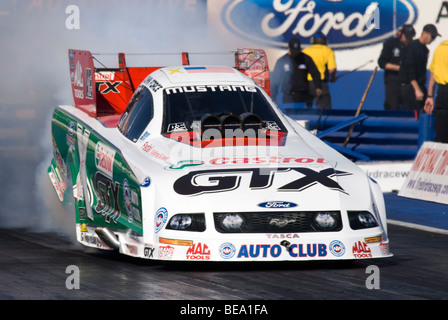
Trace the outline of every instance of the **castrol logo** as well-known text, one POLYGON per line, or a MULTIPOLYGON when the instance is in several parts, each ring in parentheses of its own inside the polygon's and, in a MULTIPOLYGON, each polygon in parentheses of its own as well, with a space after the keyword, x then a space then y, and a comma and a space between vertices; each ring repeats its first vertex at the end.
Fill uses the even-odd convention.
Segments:
POLYGON ((113 166, 115 154, 117 152, 111 148, 100 142, 99 141, 96 145, 95 150, 95 164, 97 169, 105 174, 109 177, 112 178, 113 174, 113 166))

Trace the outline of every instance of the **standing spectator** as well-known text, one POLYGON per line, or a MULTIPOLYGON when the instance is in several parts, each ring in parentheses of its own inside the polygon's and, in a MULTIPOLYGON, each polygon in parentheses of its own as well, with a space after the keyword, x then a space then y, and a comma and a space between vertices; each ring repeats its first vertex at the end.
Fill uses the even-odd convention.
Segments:
POLYGON ((384 105, 384 110, 395 110, 400 109, 402 103, 401 94, 401 83, 399 78, 399 74, 402 52, 403 48, 411 42, 416 33, 412 25, 408 24, 404 24, 397 32, 397 37, 391 38, 384 42, 382 50, 378 60, 378 64, 380 68, 384 69, 385 98, 384 105))
POLYGON ((400 80, 402 85, 401 90, 403 101, 403 108, 411 110, 420 110, 423 108, 425 101, 424 101, 426 93, 426 74, 429 49, 426 47, 439 35, 436 27, 432 24, 428 24, 424 26, 421 36, 418 39, 411 41, 411 43, 403 49, 403 55, 399 73, 400 80))
POLYGON ((431 114, 434 110, 434 121, 435 133, 436 135, 434 141, 444 143, 448 143, 448 40, 446 40, 439 45, 434 52, 432 61, 429 67, 430 72, 430 77, 428 87, 428 95, 426 100, 424 109, 426 113, 431 114), (436 82, 438 84, 438 88, 435 103, 435 109, 434 106, 434 101, 433 97, 436 82))
POLYGON ((280 89, 283 94, 283 104, 282 108, 283 112, 285 107, 298 108, 305 108, 305 103, 309 98, 309 86, 307 78, 308 73, 312 73, 317 96, 321 95, 321 89, 322 87, 319 72, 312 59, 301 51, 301 44, 298 38, 292 37, 289 42, 289 50, 287 54, 279 58, 272 73, 271 80, 271 97, 275 102, 280 89))
POLYGON ((318 32, 313 36, 312 45, 302 51, 311 57, 320 73, 320 78, 322 82, 322 91, 320 96, 316 97, 312 74, 308 74, 308 79, 310 86, 310 98, 307 102, 307 107, 312 107, 314 99, 315 100, 317 109, 332 109, 331 97, 328 82, 335 82, 336 78, 335 76, 337 69, 334 51, 327 46, 327 40, 325 36, 322 32, 318 32))

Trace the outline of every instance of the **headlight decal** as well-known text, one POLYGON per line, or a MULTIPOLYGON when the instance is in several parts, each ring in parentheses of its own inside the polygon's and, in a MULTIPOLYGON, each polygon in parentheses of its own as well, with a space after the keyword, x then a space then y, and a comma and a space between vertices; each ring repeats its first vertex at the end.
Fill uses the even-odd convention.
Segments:
POLYGON ((185 231, 202 232, 206 230, 205 217, 204 213, 179 213, 172 216, 167 225, 165 229, 180 231, 185 231))
POLYGON ((353 230, 357 230, 362 229, 377 227, 379 225, 378 224, 373 214, 367 211, 347 211, 348 214, 350 226, 353 230))

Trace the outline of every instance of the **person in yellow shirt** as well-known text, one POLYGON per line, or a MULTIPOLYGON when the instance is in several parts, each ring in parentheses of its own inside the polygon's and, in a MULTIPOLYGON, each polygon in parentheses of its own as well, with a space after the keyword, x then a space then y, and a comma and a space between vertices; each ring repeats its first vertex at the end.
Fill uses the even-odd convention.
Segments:
MULTIPOLYGON (((312 45, 304 49, 303 52, 312 58, 321 75, 322 85, 322 91, 320 97, 313 94, 312 98, 307 101, 307 107, 312 107, 315 100, 316 107, 320 109, 332 109, 332 104, 331 97, 328 83, 336 81, 336 77, 335 77, 337 69, 334 51, 327 45, 327 40, 325 36, 322 32, 317 32, 312 39, 312 45)), ((312 86, 312 76, 308 73, 308 79, 310 83, 310 93, 314 93, 314 89, 312 86)))
POLYGON ((432 61, 429 67, 430 75, 428 86, 428 94, 425 102, 424 109, 426 113, 430 114, 434 113, 435 142, 448 143, 448 40, 445 40, 437 46, 434 52, 432 61), (434 96, 436 82, 438 86, 436 98, 434 103, 434 96))

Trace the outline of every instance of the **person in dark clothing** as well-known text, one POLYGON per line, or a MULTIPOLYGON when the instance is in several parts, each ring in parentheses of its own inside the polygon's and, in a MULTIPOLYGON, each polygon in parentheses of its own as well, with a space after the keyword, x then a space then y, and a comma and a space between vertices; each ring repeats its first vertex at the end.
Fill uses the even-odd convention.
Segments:
POLYGON ((280 90, 283 94, 282 103, 287 105, 281 106, 282 111, 285 107, 298 108, 305 108, 305 103, 309 98, 308 72, 312 75, 317 97, 321 95, 322 85, 320 74, 312 58, 305 54, 301 50, 301 44, 299 39, 294 37, 289 40, 289 50, 287 54, 279 58, 271 75, 271 97, 274 103, 280 90))
POLYGON ((401 55, 403 48, 411 42, 416 33, 412 25, 408 24, 404 24, 398 31, 396 37, 389 39, 383 44, 383 48, 378 60, 378 64, 380 68, 384 69, 385 98, 384 105, 384 110, 395 110, 400 109, 402 101, 401 96, 401 83, 399 77, 399 72, 401 60, 401 55))
POLYGON ((403 50, 402 62, 400 68, 399 75, 401 83, 401 92, 403 100, 403 109, 422 111, 424 105, 426 93, 426 81, 427 79, 426 72, 429 50, 427 47, 439 35, 436 27, 432 24, 427 24, 423 29, 423 31, 419 39, 414 40, 407 46, 403 50))

